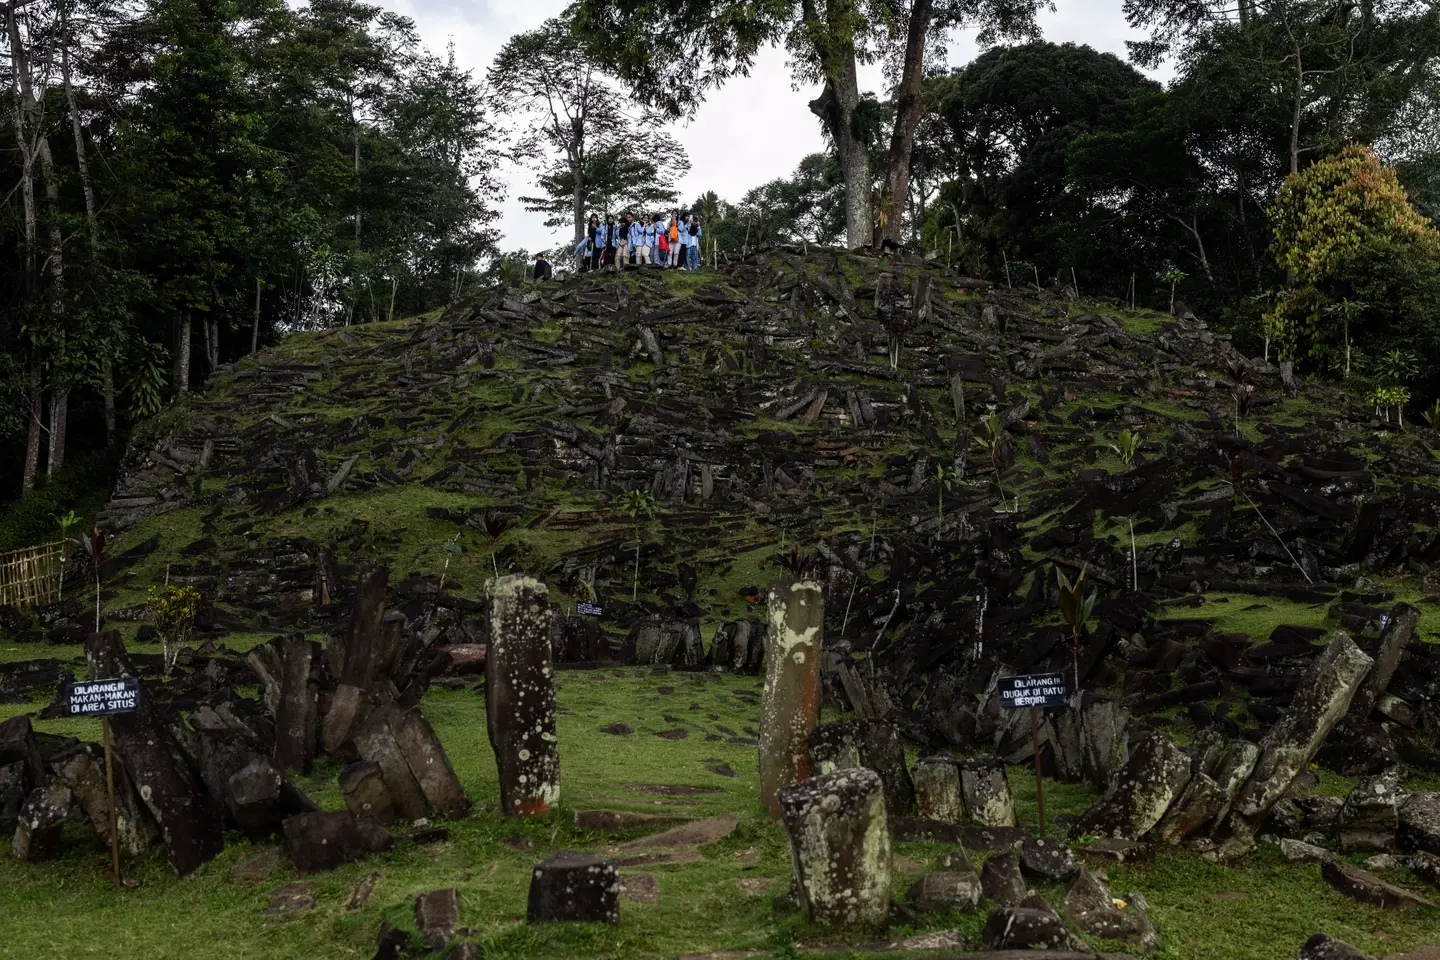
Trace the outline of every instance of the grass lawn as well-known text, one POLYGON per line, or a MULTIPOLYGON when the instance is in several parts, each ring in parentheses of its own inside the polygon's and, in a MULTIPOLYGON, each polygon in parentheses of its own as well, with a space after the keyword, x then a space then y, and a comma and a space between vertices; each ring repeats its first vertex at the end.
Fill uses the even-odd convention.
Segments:
MULTIPOLYGON (((493 759, 486 736, 483 697, 471 690, 433 690, 423 704, 474 804, 472 816, 451 825, 449 840, 431 845, 401 844, 392 852, 318 875, 299 877, 285 864, 250 882, 232 877, 232 868, 263 851, 236 833, 220 857, 187 879, 174 879, 160 850, 126 868, 144 882, 138 890, 115 891, 101 875, 106 855, 86 829, 68 827, 55 858, 32 864, 0 859, 0 957, 290 958, 369 957, 382 920, 414 931, 413 897, 450 885, 460 889, 461 922, 489 958, 664 958, 710 950, 763 950, 784 958, 800 947, 839 942, 772 903, 789 882, 789 853, 783 834, 760 814, 754 746, 729 740, 751 736, 758 719, 758 678, 624 670, 558 673, 563 809, 531 823, 500 817, 493 759), (619 838, 578 830, 570 810, 599 807, 689 816, 741 815, 739 828, 690 863, 635 868, 654 875, 660 894, 658 903, 623 902, 619 926, 573 925, 527 926, 524 917, 530 867, 561 848, 603 852, 619 838), (300 879, 312 885, 317 908, 278 918, 264 915, 270 889, 300 879), (714 792, 676 798, 632 790, 632 785, 679 784, 712 788, 714 792), (355 910, 346 909, 352 886, 371 874, 378 875, 371 901, 355 910), (741 879, 771 879, 764 894, 745 893, 741 879), (617 721, 635 729, 629 737, 599 732, 617 721), (661 739, 657 732, 687 730, 684 740, 661 739)), ((1109 871, 1116 892, 1143 891, 1160 934, 1160 957, 1182 960, 1289 960, 1310 932, 1328 931, 1378 955, 1440 940, 1440 912, 1385 912, 1346 900, 1322 882, 1317 866, 1288 864, 1270 847, 1254 856, 1233 866, 1212 866, 1185 852, 1162 852, 1152 863, 1109 871)), ((940 858, 941 846, 897 844, 896 896, 940 858)), ((1047 810, 1052 815, 1082 811, 1094 796, 1087 787, 1048 783, 1047 810)), ((327 809, 343 808, 333 763, 326 762, 301 783, 327 809)), ((986 914, 931 917, 924 926, 894 928, 893 935, 943 928, 963 928, 977 945, 986 914)), ((1016 768, 1011 779, 1021 823, 1034 824, 1034 783, 1027 770, 1016 768)), ((36 721, 41 730, 98 739, 97 721, 36 721)), ((1039 889, 1053 904, 1064 902, 1060 885, 1042 884, 1039 889)), ((0 706, 0 718, 34 709, 34 705, 0 706)))

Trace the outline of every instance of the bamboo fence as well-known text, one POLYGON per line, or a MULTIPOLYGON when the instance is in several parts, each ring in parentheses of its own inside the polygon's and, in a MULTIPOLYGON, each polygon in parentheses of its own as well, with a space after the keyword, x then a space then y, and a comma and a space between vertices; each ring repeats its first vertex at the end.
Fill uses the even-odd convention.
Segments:
POLYGON ((63 540, 0 554, 0 605, 31 606, 59 600, 60 572, 66 546, 63 540))

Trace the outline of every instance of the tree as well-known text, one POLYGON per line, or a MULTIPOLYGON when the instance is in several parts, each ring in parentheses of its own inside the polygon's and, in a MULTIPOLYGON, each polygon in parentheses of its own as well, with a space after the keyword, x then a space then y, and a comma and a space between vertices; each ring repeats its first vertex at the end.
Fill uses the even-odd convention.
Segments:
POLYGON ((500 51, 488 72, 494 109, 519 123, 511 155, 536 171, 540 195, 523 198, 528 210, 549 214, 545 225, 555 227, 571 222, 576 243, 583 234, 587 210, 595 203, 608 211, 625 206, 651 207, 674 201, 673 181, 688 165, 670 162, 683 155, 669 135, 655 133, 662 120, 654 111, 634 108, 606 72, 598 59, 587 55, 567 21, 552 18, 538 29, 513 36, 500 51))
POLYGON ((814 153, 803 158, 792 176, 775 180, 748 191, 739 203, 729 206, 726 216, 718 223, 711 222, 711 237, 727 250, 757 249, 782 243, 833 245, 843 240, 845 228, 842 175, 836 158, 830 153, 814 153))
POLYGON ((1089 136, 1130 135, 1137 119, 1136 106, 1160 87, 1117 58, 1082 45, 1036 42, 988 51, 935 87, 940 96, 939 115, 949 135, 933 149, 953 157, 955 180, 942 190, 940 216, 964 229, 962 256, 977 256, 991 275, 998 274, 1006 257, 1028 260, 1069 280, 1073 268, 1091 290, 1109 278, 1128 277, 1138 260, 1136 237, 1154 226, 1117 230, 1115 223, 1136 185, 1130 171, 1115 168, 1127 161, 1101 152, 1102 169, 1083 179, 1075 177, 1075 150, 1089 136))
MULTIPOLYGON (((1426 359, 1423 371, 1432 391, 1440 363, 1435 360, 1440 341, 1440 232, 1412 206, 1393 168, 1385 167, 1369 147, 1355 143, 1287 178, 1268 211, 1275 234, 1275 259, 1294 279, 1294 285, 1280 299, 1269 317, 1271 334, 1279 341, 1284 355, 1340 366, 1340 356, 1348 366, 1351 342, 1370 355, 1413 351, 1426 359)), ((1392 362, 1387 380, 1401 380, 1392 362)), ((1408 370, 1405 379, 1422 370, 1408 370)))
POLYGON ((853 248, 872 242, 882 222, 884 234, 898 236, 898 217, 875 217, 870 149, 878 127, 859 88, 858 64, 884 60, 898 86, 885 189, 881 192, 882 214, 908 193, 909 162, 915 131, 925 110, 920 93, 928 55, 942 48, 946 30, 961 24, 979 25, 982 44, 1002 35, 1018 35, 1033 31, 1033 15, 1039 4, 1024 0, 771 0, 763 4, 741 0, 577 0, 572 9, 577 30, 599 50, 616 51, 620 75, 637 95, 675 117, 693 112, 706 90, 750 69, 761 46, 784 41, 797 84, 821 84, 821 92, 809 105, 835 149, 845 184, 846 243, 853 248), (675 85, 665 81, 671 64, 697 64, 698 82, 675 85))
POLYGON ((988 47, 1002 37, 1009 39, 1028 39, 1040 36, 1034 17, 1042 6, 1053 10, 1055 5, 1037 0, 912 0, 895 11, 895 3, 883 3, 880 8, 891 15, 885 63, 892 82, 897 81, 892 98, 894 111, 884 184, 881 191, 880 236, 898 243, 902 234, 902 206, 909 197, 916 134, 927 112, 924 84, 928 69, 943 56, 944 38, 950 30, 960 27, 979 27, 977 42, 988 47))

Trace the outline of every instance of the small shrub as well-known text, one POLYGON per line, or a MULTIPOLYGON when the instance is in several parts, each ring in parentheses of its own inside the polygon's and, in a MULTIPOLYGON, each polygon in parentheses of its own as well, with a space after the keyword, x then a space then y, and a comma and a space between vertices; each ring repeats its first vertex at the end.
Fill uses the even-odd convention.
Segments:
POLYGON ((161 587, 151 587, 148 597, 154 615, 154 624, 161 639, 165 673, 167 677, 179 655, 180 647, 190 639, 195 617, 199 609, 201 597, 197 589, 189 585, 177 586, 168 585, 161 587))

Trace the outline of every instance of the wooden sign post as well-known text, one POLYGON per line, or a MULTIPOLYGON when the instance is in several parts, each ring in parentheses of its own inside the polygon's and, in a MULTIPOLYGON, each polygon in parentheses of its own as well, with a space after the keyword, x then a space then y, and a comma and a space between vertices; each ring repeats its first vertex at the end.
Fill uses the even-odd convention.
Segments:
POLYGON ((1038 735, 1038 711, 1051 706, 1062 706, 1066 704, 1067 692, 1063 674, 1055 673, 1005 677, 998 680, 1002 708, 1011 709, 1029 708, 1035 768, 1035 781, 1040 835, 1045 835, 1046 829, 1038 735))
POLYGON ((68 715, 75 717, 100 716, 102 720, 107 788, 110 813, 110 835, 114 877, 117 886, 124 886, 124 881, 120 867, 118 827, 113 774, 112 743, 109 716, 116 714, 132 712, 140 705, 139 681, 135 678, 116 678, 112 679, 67 684, 64 694, 68 715))

